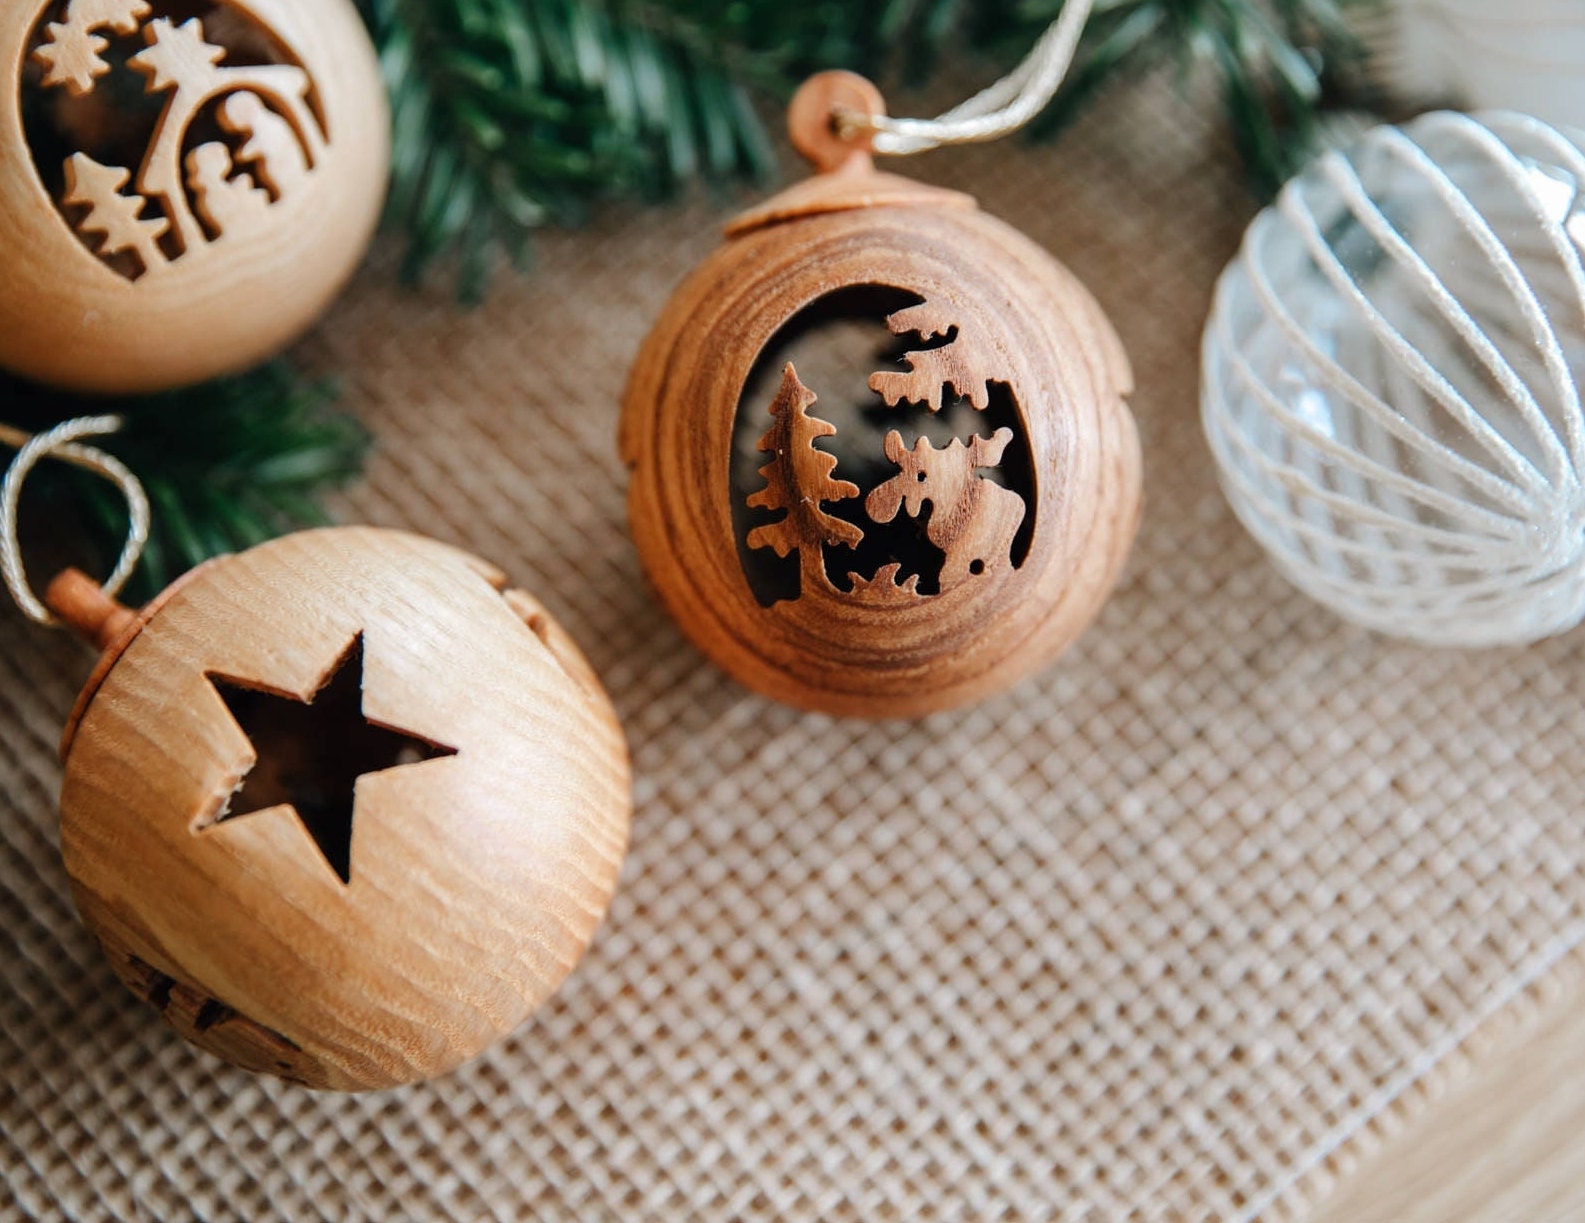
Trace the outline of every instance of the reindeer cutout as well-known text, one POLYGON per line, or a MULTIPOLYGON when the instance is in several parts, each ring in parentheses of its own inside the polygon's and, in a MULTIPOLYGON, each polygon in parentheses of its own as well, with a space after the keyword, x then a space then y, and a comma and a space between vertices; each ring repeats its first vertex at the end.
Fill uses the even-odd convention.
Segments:
POLYGON ((1011 566, 1011 547, 1027 510, 1020 495, 976 474, 977 469, 997 466, 1015 434, 1004 426, 988 439, 975 436, 967 446, 958 438, 939 451, 922 435, 911 451, 905 448, 900 432, 891 429, 885 440, 885 454, 901 471, 872 490, 865 501, 866 512, 877 523, 891 522, 902 509, 917 519, 928 501, 932 508, 926 532, 929 541, 946 554, 939 581, 943 592, 969 578, 1011 566))

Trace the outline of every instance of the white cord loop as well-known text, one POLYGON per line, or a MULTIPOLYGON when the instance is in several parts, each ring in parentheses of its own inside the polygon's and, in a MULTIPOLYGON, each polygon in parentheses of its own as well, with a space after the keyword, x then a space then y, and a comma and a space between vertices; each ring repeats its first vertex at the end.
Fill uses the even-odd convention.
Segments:
POLYGON ((1031 121, 1053 98, 1067 75, 1094 0, 1066 0, 1059 16, 1015 71, 965 102, 934 119, 925 120, 845 113, 838 115, 839 131, 848 138, 862 131, 874 132, 872 150, 878 154, 907 155, 954 144, 989 141, 1011 133, 1031 121))
POLYGON ((78 439, 114 433, 122 427, 122 419, 114 415, 73 419, 35 437, 6 426, 0 426, 0 442, 19 448, 0 485, 0 569, 9 594, 24 614, 37 623, 49 625, 58 621, 31 589, 22 558, 18 529, 18 507, 23 484, 34 466, 47 457, 69 462, 115 483, 126 499, 129 516, 128 536, 114 571, 101 587, 106 595, 113 598, 120 591, 135 569, 149 535, 150 509, 146 493, 137 477, 120 461, 94 447, 78 444, 78 439))

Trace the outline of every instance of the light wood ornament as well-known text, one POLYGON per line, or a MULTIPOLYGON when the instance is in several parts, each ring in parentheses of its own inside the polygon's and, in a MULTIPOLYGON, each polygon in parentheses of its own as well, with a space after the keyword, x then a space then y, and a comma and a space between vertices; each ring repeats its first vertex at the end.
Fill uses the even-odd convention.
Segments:
POLYGON ((1117 336, 1089 292, 1045 252, 963 196, 874 170, 864 136, 845 138, 833 123, 833 108, 877 113, 880 95, 851 73, 829 73, 808 82, 789 110, 793 142, 821 172, 729 223, 728 241, 683 283, 642 347, 625 391, 620 447, 631 474, 628 514, 641 561, 664 606, 701 649, 741 682, 787 703, 846 716, 913 716, 972 702, 1007 687, 1052 660, 1089 624, 1115 584, 1138 526, 1141 478, 1139 442, 1126 404, 1132 376, 1117 336), (909 348, 900 368, 880 369, 868 379, 879 411, 919 404, 933 416, 954 395, 983 415, 1000 392, 1016 404, 1016 425, 982 429, 943 446, 892 429, 883 451, 895 475, 861 490, 818 439, 838 433, 820 414, 821 395, 842 396, 852 388, 806 386, 789 364, 773 402, 749 404, 743 394, 757 363, 792 321, 835 293, 869 286, 917 299, 884 319, 909 348), (923 532, 942 555, 938 592, 926 593, 898 556, 868 572, 844 573, 848 548, 901 515, 924 519, 923 532), (763 429, 764 487, 746 498, 752 512, 786 511, 740 537, 731 458, 740 411, 763 429), (799 593, 765 604, 752 588, 742 557, 760 547, 799 557, 799 593), (986 478, 1015 439, 1028 445, 1034 488, 1022 494, 986 478), (1011 541, 1023 530, 1028 553, 1014 558, 1011 541), (865 519, 857 520, 848 503, 861 496, 865 519))
POLYGON ((280 351, 321 314, 360 261, 379 218, 389 163, 389 113, 375 55, 360 19, 346 0, 25 0, 0 19, 0 247, 0 364, 30 378, 78 390, 126 393, 168 388, 244 369, 280 351))
POLYGON ((119 608, 79 574, 56 579, 47 596, 53 610, 106 650, 63 736, 62 851, 79 909, 122 980, 190 1041, 241 1066, 316 1087, 350 1090, 391 1087, 445 1073, 510 1032, 553 993, 584 953, 612 898, 626 846, 631 812, 629 761, 614 710, 588 663, 542 606, 481 560, 424 538, 366 527, 302 532, 199 567, 139 614, 119 608))

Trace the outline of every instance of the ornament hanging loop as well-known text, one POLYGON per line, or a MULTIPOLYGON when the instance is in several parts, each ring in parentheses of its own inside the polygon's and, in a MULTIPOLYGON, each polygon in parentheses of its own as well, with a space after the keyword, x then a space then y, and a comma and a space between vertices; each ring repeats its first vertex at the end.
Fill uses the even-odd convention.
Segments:
POLYGON ((870 167, 874 130, 854 117, 861 117, 867 121, 886 117, 885 101, 874 84, 858 74, 840 69, 818 73, 801 84, 788 109, 788 132, 795 149, 821 174, 848 168, 864 169, 870 167))
POLYGON ((886 155, 907 155, 953 144, 989 141, 1014 132, 1033 120, 1055 96, 1065 79, 1095 0, 1066 0, 1056 21, 1048 28, 1025 59, 1011 73, 958 106, 933 119, 887 118, 883 107, 877 110, 837 100, 832 110, 832 130, 852 143, 865 134, 874 153, 886 155))
POLYGON ((0 574, 12 599, 23 613, 40 625, 68 624, 93 643, 104 646, 130 621, 132 613, 114 600, 134 571, 149 536, 150 509, 146 493, 136 476, 118 459, 94 447, 81 444, 79 439, 115 433, 124 423, 115 415, 74 419, 33 437, 6 426, 0 426, 0 442, 19 448, 0 485, 0 574), (21 491, 28 475, 39 462, 51 458, 69 462, 115 483, 127 501, 129 521, 127 538, 112 574, 100 585, 77 570, 66 570, 52 583, 43 601, 32 590, 21 555, 18 520, 21 491))

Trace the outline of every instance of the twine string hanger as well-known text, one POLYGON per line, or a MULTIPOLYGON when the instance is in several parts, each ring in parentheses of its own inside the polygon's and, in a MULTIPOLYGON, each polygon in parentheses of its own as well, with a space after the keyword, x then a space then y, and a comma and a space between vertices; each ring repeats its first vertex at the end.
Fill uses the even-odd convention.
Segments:
POLYGON ((0 484, 0 570, 8 593, 21 611, 37 624, 54 625, 60 621, 31 588, 22 557, 19 537, 18 510, 23 484, 35 465, 46 459, 56 459, 78 466, 116 484, 126 499, 129 517, 127 538, 115 568, 100 587, 105 598, 112 599, 123 588, 135 569, 149 536, 150 508, 146 492, 135 474, 115 457, 78 440, 117 432, 124 422, 116 415, 72 419, 36 436, 0 423, 0 443, 18 449, 0 484))
POLYGON ((905 156, 949 145, 988 141, 1010 134, 1030 122, 1055 96, 1066 76, 1095 0, 1066 0, 1056 21, 1047 29, 1026 58, 1008 75, 956 107, 933 119, 896 118, 839 108, 833 116, 838 136, 849 140, 866 133, 871 134, 873 153, 905 156))

